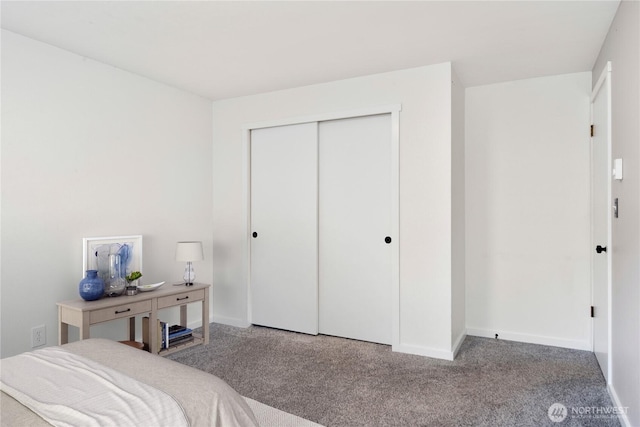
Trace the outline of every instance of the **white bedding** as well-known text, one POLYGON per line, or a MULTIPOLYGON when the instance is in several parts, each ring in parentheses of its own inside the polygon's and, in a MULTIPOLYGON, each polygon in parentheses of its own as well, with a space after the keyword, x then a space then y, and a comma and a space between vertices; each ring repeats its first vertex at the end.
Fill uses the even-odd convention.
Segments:
POLYGON ((188 427, 189 423, 182 408, 173 397, 162 391, 89 359, 69 352, 60 347, 52 347, 22 354, 3 360, 0 378, 0 385, 3 391, 30 409, 52 425, 63 427, 84 426, 88 427, 115 426, 168 425, 178 427, 188 427))
POLYGON ((244 397, 258 420, 260 426, 265 427, 324 427, 318 424, 311 421, 283 411, 246 397, 244 397))
MULTIPOLYGON (((254 427, 259 425, 247 402, 233 389, 220 378, 158 356, 113 341, 101 339, 88 339, 67 344, 61 347, 68 351, 91 360, 164 392, 173 397, 184 410, 190 426, 254 427)), ((3 393, 2 398, 2 416, 0 421, 3 426, 16 426, 20 425, 41 426, 51 425, 27 408, 3 393)), ((4 376, 6 367, 2 361, 0 374, 4 376)), ((171 426, 162 421, 158 426, 171 426)), ((149 426, 151 423, 139 424, 149 426)))
MULTIPOLYGON (((173 397, 183 409, 190 426, 241 426, 252 427, 256 426, 271 427, 321 427, 320 425, 253 400, 241 396, 221 379, 212 375, 178 363, 113 341, 100 339, 89 339, 66 344, 60 348, 91 360, 164 392, 173 397)), ((3 391, 0 395, 0 405, 1 409, 0 426, 14 427, 18 426, 45 427, 52 425, 3 391)), ((146 422, 138 426, 173 426, 163 421, 157 424, 146 422)), ((0 361, 0 376, 6 373, 4 362, 7 359, 0 361)))

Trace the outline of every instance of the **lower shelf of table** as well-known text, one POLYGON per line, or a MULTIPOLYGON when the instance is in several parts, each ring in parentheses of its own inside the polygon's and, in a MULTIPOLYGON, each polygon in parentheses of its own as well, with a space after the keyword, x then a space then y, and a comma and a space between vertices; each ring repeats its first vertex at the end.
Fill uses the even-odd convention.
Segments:
POLYGON ((175 352, 180 351, 193 346, 204 344, 204 337, 194 334, 194 340, 184 343, 180 343, 176 345, 173 345, 166 349, 161 349, 157 355, 164 356, 171 354, 175 352))

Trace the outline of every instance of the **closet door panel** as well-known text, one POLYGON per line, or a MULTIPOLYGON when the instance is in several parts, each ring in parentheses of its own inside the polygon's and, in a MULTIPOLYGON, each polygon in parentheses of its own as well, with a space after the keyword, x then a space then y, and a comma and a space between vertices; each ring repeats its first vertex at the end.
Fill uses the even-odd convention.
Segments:
POLYGON ((251 301, 252 323, 260 325, 312 334, 318 334, 317 290, 318 286, 317 191, 318 181, 317 123, 311 123, 253 130, 251 134, 251 301))
POLYGON ((388 344, 392 343, 392 303, 391 286, 392 282, 391 245, 396 243, 391 235, 391 116, 387 114, 322 122, 319 126, 319 333, 388 344), (393 239, 391 243, 384 242, 387 235, 393 239))

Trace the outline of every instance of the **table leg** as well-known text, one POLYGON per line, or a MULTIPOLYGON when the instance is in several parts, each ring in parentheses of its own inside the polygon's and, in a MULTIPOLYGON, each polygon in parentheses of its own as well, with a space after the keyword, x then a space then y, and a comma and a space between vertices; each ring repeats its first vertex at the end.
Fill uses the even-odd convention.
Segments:
POLYGON ((205 297, 203 301, 202 308, 202 323, 204 344, 209 344, 209 286, 205 290, 205 297))
POLYGON ((131 341, 135 341, 136 337, 135 336, 135 317, 130 317, 129 320, 129 328, 128 326, 129 332, 129 340, 131 341))
POLYGON ((82 340, 90 338, 90 313, 88 312, 84 312, 82 318, 82 324, 79 329, 81 330, 79 332, 80 336, 80 340, 82 340))
POLYGON ((151 299, 152 308, 149 317, 149 332, 150 352, 153 354, 158 354, 160 349, 160 344, 161 344, 158 340, 158 336, 159 332, 158 330, 157 307, 157 299, 151 299))
POLYGON ((59 325, 58 334, 58 344, 60 345, 68 343, 68 334, 69 326, 68 324, 63 322, 62 319, 62 307, 58 307, 58 321, 59 325))
POLYGON ((180 325, 186 327, 187 325, 187 305, 181 305, 180 308, 180 325))

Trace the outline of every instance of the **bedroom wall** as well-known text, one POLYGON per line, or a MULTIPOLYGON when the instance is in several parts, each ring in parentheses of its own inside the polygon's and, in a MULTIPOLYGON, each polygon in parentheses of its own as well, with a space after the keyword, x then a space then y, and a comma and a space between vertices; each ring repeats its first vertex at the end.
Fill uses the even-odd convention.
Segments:
POLYGON ((590 350, 590 233, 589 140, 591 73, 585 72, 467 88, 466 93, 466 308, 467 334, 490 337, 496 334, 505 339, 590 350))
POLYGON ((640 426, 640 220, 640 125, 638 119, 640 115, 640 2, 626 0, 621 3, 593 69, 593 84, 599 78, 607 61, 612 61, 612 158, 623 158, 624 180, 612 182, 612 198, 619 198, 620 208, 619 218, 613 218, 612 231, 613 252, 612 257, 612 292, 611 309, 612 347, 611 356, 612 364, 611 389, 618 405, 629 408, 626 417, 627 426, 640 426))
POLYGON ((243 161, 242 126, 251 123, 357 109, 373 106, 403 104, 400 116, 400 321, 400 350, 446 358, 451 356, 451 231, 452 221, 451 206, 451 63, 437 65, 356 78, 253 96, 213 102, 214 244, 214 321, 242 326, 247 326, 247 265, 243 257, 246 221, 243 211, 243 161))
MULTIPOLYGON (((57 344, 57 301, 78 297, 77 285, 82 276, 82 237, 143 234, 143 283, 181 281, 184 265, 175 261, 175 247, 177 240, 203 240, 206 260, 195 264, 197 279, 206 282, 212 281, 212 246, 211 102, 153 81, 3 30, 2 34, 1 227, 1 357, 7 357, 30 349, 30 332, 32 327, 45 324, 47 345, 57 344)), ((126 340, 125 323, 92 327, 92 335, 126 340)), ((199 309, 189 311, 190 319, 198 319, 199 309)))
POLYGON ((455 352, 459 348, 466 335, 466 317, 465 294, 466 273, 465 269, 466 261, 465 244, 466 240, 465 233, 465 89, 455 72, 452 72, 452 171, 451 175, 452 185, 452 226, 451 231, 452 251, 451 255, 452 271, 452 285, 451 296, 452 324, 451 339, 455 352))

